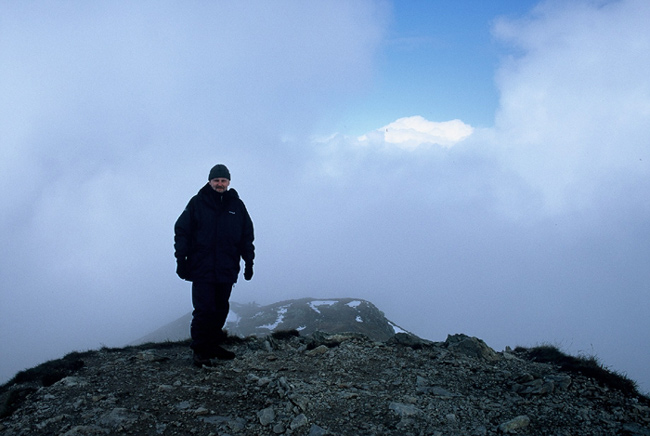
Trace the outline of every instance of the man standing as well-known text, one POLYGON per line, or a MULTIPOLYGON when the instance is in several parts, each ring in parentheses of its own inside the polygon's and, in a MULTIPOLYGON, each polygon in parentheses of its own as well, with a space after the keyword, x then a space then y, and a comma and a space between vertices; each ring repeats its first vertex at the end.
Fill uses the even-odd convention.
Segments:
POLYGON ((177 274, 181 278, 192 282, 192 301, 194 310, 191 325, 191 347, 194 353, 193 361, 196 366, 211 365, 211 359, 233 359, 235 354, 219 345, 226 339, 223 329, 229 310, 229 300, 233 286, 239 275, 241 258, 245 261, 244 278, 249 281, 253 276, 254 240, 253 224, 244 204, 234 189, 229 189, 231 174, 225 165, 219 164, 210 169, 208 181, 190 201, 175 224, 175 255, 177 262, 177 274))

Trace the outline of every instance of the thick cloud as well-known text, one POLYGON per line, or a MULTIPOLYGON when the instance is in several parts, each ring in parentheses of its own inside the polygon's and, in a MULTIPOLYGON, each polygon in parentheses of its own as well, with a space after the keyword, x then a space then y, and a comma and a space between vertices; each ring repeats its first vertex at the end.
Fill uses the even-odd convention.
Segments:
POLYGON ((281 189, 283 173, 291 180, 289 162, 301 162, 302 149, 281 141, 281 136, 304 136, 320 120, 326 120, 367 82, 387 14, 381 5, 369 2, 296 4, 292 2, 184 5, 165 2, 109 2, 44 5, 16 2, 4 5, 0 25, 0 143, 2 147, 0 209, 4 254, 0 256, 2 379, 23 367, 71 350, 103 344, 118 345, 189 310, 188 288, 174 276, 172 225, 188 200, 206 181, 209 168, 217 162, 227 163, 233 174, 233 185, 239 189, 260 225, 264 253, 264 215, 272 216, 276 206, 266 201, 271 192, 281 189), (259 199, 249 194, 259 190, 259 199))
POLYGON ((43 10, 17 3, 0 20, 0 91, 8 97, 0 102, 2 144, 0 209, 5 251, 0 258, 0 344, 13 358, 2 362, 2 375, 74 349, 121 345, 191 310, 188 285, 175 277, 172 253, 172 225, 191 195, 205 183, 210 166, 225 162, 255 222, 257 254, 255 278, 236 285, 233 300, 266 303, 302 296, 367 298, 379 306, 392 320, 419 335, 436 341, 458 332, 479 336, 494 348, 550 342, 574 352, 594 353, 609 365, 647 384, 649 314, 650 208, 644 194, 648 192, 649 82, 649 8, 644 1, 545 3, 522 21, 498 21, 494 32, 512 56, 504 59, 495 74, 501 97, 493 128, 472 130, 465 122, 409 117, 367 133, 365 141, 339 134, 321 135, 338 122, 337 111, 369 87, 387 16, 380 3, 273 4, 179 6, 163 3, 105 3, 66 10, 59 6, 43 10), (406 122, 409 136, 387 136, 386 127, 403 133, 406 122))
POLYGON ((529 18, 519 21, 500 21, 495 27, 495 35, 518 50, 517 55, 505 60, 498 72, 497 80, 500 88, 501 105, 496 118, 496 129, 501 147, 508 147, 507 165, 543 194, 545 206, 551 211, 558 208, 588 207, 603 188, 600 184, 621 181, 636 183, 648 179, 648 120, 650 116, 650 58, 648 54, 650 39, 646 21, 650 13, 650 3, 634 1, 551 3, 541 4, 529 18))
POLYGON ((401 118, 373 132, 361 136, 359 140, 361 144, 373 143, 388 144, 394 144, 402 148, 411 149, 427 144, 438 144, 446 147, 450 147, 467 138, 472 134, 473 128, 459 120, 454 120, 442 122, 432 122, 420 116, 414 116, 401 118))
POLYGON ((552 342, 574 353, 594 354, 606 364, 640 381, 647 392, 650 385, 645 371, 650 361, 649 314, 650 210, 645 194, 650 191, 648 139, 650 135, 650 33, 644 23, 650 18, 648 3, 631 1, 603 3, 545 3, 523 21, 498 21, 494 33, 515 50, 496 73, 502 98, 493 129, 476 129, 470 137, 450 148, 411 135, 409 147, 396 147, 380 129, 358 139, 337 135, 317 143, 320 152, 308 174, 324 187, 317 197, 330 204, 307 216, 306 223, 326 219, 318 233, 324 242, 315 251, 326 266, 315 280, 339 289, 352 283, 359 296, 376 301, 393 319, 408 320, 404 325, 424 336, 442 338, 446 333, 461 332, 477 335, 495 347, 552 342), (359 147, 371 139, 377 147, 359 147))

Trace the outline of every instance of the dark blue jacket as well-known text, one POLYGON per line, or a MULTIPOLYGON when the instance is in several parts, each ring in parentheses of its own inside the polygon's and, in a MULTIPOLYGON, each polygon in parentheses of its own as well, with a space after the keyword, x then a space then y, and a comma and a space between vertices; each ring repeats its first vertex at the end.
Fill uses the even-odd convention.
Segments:
POLYGON ((254 234, 252 221, 243 203, 234 189, 230 189, 221 194, 213 190, 207 183, 189 202, 175 224, 175 256, 179 264, 179 269, 183 269, 184 273, 182 278, 195 282, 224 283, 236 283, 240 269, 240 258, 252 266, 254 257, 254 234))

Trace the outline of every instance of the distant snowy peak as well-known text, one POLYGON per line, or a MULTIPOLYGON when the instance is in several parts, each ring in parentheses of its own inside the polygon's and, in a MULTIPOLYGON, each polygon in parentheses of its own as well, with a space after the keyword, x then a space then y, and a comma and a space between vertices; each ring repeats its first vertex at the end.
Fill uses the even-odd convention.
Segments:
POLYGON ((384 314, 371 303, 365 300, 348 298, 334 299, 322 299, 306 298, 303 299, 283 301, 266 306, 260 306, 254 303, 246 304, 231 303, 231 312, 225 327, 230 333, 240 336, 263 336, 276 331, 297 330, 303 335, 309 335, 317 331, 332 333, 350 332, 363 334, 374 340, 383 341, 388 340, 397 333, 409 333, 386 318, 384 314))
MULTIPOLYGON (((252 303, 244 304, 231 302, 230 311, 225 327, 229 334, 242 337, 255 336, 266 336, 273 332, 295 330, 304 336, 310 335, 317 331, 328 333, 359 333, 377 341, 386 341, 398 333, 410 333, 386 318, 383 312, 366 300, 349 298, 331 299, 304 298, 295 300, 284 301, 265 306, 252 303)), ((176 341, 189 339, 191 312, 131 343, 133 345, 151 342, 176 341)))

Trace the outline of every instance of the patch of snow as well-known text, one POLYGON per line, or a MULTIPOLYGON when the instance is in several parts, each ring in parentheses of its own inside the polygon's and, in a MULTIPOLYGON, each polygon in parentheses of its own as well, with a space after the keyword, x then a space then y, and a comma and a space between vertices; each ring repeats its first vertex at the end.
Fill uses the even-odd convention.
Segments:
POLYGON ((400 333, 408 333, 408 332, 402 329, 396 325, 391 322, 390 324, 393 328, 395 334, 400 333))
POLYGON ((361 301, 355 300, 356 301, 352 301, 348 303, 347 302, 347 306, 354 308, 358 307, 361 303, 361 301))
POLYGON ((232 311, 229 311, 226 321, 226 324, 231 323, 237 325, 241 319, 241 317, 236 313, 232 311))
POLYGON ((301 331, 305 329, 307 327, 305 326, 301 326, 299 327, 295 330, 301 331))
POLYGON ((363 321, 363 319, 359 316, 357 314, 356 321, 362 323, 363 321))
POLYGON ((321 313, 319 309, 318 310, 318 306, 330 306, 335 304, 339 301, 333 300, 314 300, 309 303, 309 306, 315 311, 320 314, 321 313))
POLYGON ((262 328, 270 330, 274 330, 282 322, 287 311, 287 306, 283 306, 278 309, 278 316, 275 322, 276 323, 259 326, 259 328, 262 328))

